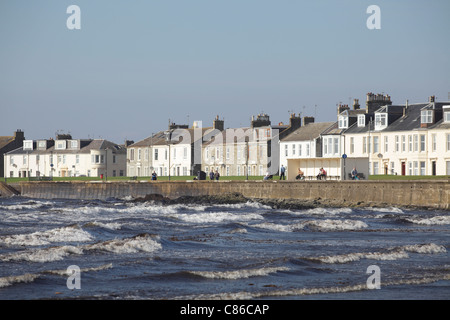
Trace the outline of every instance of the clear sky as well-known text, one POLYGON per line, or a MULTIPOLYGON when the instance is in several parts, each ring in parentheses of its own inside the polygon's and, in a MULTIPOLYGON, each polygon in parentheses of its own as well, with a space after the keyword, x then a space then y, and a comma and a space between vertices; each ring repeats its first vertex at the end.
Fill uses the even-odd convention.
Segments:
POLYGON ((126 139, 138 141, 160 130, 166 130, 169 119, 180 124, 202 119, 204 126, 210 126, 216 114, 225 120, 225 127, 248 126, 251 116, 263 112, 269 114, 273 123, 288 122, 289 111, 316 117, 316 121, 336 121, 336 103, 351 104, 352 98, 359 98, 363 106, 367 92, 390 94, 394 103, 402 104, 408 99, 410 103, 426 101, 430 95, 435 95, 438 101, 449 101, 450 87, 450 0, 415 1, 411 0, 318 0, 314 1, 288 0, 68 0, 0 0, 0 135, 10 135, 17 129, 22 129, 27 139, 53 138, 57 131, 69 132, 76 138, 105 138, 121 144, 126 139), (69 5, 78 5, 81 10, 81 30, 69 30, 65 24, 69 16, 66 12, 69 5), (370 5, 378 5, 381 10, 381 30, 369 30, 365 23, 371 15, 365 12, 370 5))

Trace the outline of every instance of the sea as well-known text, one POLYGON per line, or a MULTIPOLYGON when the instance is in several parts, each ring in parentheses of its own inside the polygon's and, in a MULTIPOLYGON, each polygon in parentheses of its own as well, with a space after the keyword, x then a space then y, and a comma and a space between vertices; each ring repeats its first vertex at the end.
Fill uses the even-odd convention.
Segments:
POLYGON ((51 200, 12 197, 0 199, 0 300, 59 300, 63 299, 110 300, 244 301, 293 300, 444 300, 450 299, 450 211, 409 209, 396 207, 331 208, 321 207, 299 210, 273 208, 257 202, 233 204, 182 204, 168 205, 152 202, 136 202, 131 199, 109 199, 105 201, 67 200, 51 200))

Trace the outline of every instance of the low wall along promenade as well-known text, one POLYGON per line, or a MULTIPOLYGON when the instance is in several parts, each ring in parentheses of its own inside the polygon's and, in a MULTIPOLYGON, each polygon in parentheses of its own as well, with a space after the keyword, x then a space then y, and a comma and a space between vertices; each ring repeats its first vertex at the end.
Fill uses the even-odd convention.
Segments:
POLYGON ((69 199, 104 200, 110 198, 143 197, 147 195, 156 194, 172 199, 176 199, 183 196, 218 196, 233 193, 241 193, 245 198, 258 199, 327 200, 349 205, 359 203, 372 203, 381 205, 426 207, 440 209, 450 209, 450 184, 448 180, 406 181, 280 181, 223 181, 131 181, 121 182, 117 181, 105 182, 22 182, 12 185, 22 196, 31 198, 54 199, 69 199))

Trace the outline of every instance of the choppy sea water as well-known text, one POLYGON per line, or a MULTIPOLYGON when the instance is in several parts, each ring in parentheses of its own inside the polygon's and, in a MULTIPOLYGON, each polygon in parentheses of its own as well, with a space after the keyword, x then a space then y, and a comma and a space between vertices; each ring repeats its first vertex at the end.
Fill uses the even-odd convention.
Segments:
POLYGON ((167 299, 171 300, 254 299, 260 300, 327 299, 450 299, 450 216, 448 211, 419 211, 392 207, 382 208, 319 208, 304 210, 282 210, 251 202, 240 204, 216 205, 158 205, 150 202, 137 203, 124 199, 112 199, 108 201, 46 200, 13 197, 0 199, 0 299, 167 299), (79 272, 67 273, 70 266, 78 266, 79 272), (379 289, 369 288, 368 282, 379 285, 379 289))

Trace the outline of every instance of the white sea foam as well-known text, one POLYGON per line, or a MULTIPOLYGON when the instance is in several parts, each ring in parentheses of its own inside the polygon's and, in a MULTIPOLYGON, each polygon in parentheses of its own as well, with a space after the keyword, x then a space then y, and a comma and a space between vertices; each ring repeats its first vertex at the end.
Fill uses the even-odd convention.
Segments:
POLYGON ((206 213, 184 214, 173 214, 169 216, 182 220, 186 222, 195 223, 216 223, 225 222, 246 221, 263 219, 262 215, 254 213, 241 213, 219 212, 204 212, 206 213))
POLYGON ((95 226, 107 229, 113 230, 117 230, 121 229, 122 225, 119 223, 109 222, 111 223, 106 223, 95 221, 94 221, 86 224, 84 227, 95 226))
POLYGON ((148 235, 143 235, 131 238, 110 240, 93 244, 87 245, 85 247, 86 250, 99 250, 106 251, 119 254, 131 253, 144 252, 150 253, 158 250, 162 248, 161 244, 154 240, 148 235))
MULTIPOLYGON (((112 263, 109 264, 101 265, 97 267, 83 268, 80 269, 80 273, 91 272, 95 272, 109 269, 113 268, 113 267, 112 263)), ((47 270, 42 272, 42 273, 47 274, 52 274, 56 275, 67 276, 68 275, 67 270, 47 270)))
POLYGON ((59 246, 57 247, 53 247, 41 249, 31 249, 13 253, 6 254, 0 256, 0 261, 26 261, 44 263, 44 262, 59 261, 72 254, 82 254, 83 250, 79 247, 73 246, 59 246))
POLYGON ((383 260, 394 260, 410 258, 408 252, 413 253, 428 254, 432 254, 445 253, 447 250, 442 246, 431 243, 429 244, 409 245, 397 247, 392 248, 385 251, 376 252, 358 253, 350 253, 338 255, 324 256, 309 258, 307 259, 318 261, 329 264, 340 263, 340 264, 349 262, 358 261, 362 259, 383 260))
POLYGON ((27 273, 27 274, 15 276, 9 276, 0 278, 0 288, 2 288, 10 286, 16 283, 25 283, 32 282, 41 275, 37 274, 33 274, 27 273))
POLYGON ((292 232, 294 229, 295 228, 291 225, 285 225, 272 223, 266 222, 262 222, 264 223, 254 224, 251 226, 253 227, 270 230, 274 231, 287 232, 292 232))
POLYGON ((3 244, 11 246, 32 246, 47 245, 51 243, 66 242, 84 242, 93 240, 93 237, 87 232, 75 226, 69 226, 43 231, 39 231, 29 234, 23 234, 4 236, 0 237, 0 244, 3 244))
MULTIPOLYGON (((323 294, 334 294, 370 290, 366 283, 352 285, 342 286, 307 288, 294 288, 282 290, 277 289, 252 292, 247 292, 243 291, 239 292, 228 292, 212 294, 205 294, 177 297, 173 299, 192 300, 248 300, 272 297, 278 297, 299 296, 323 294)), ((418 278, 402 279, 398 279, 386 281, 382 281, 381 286, 382 287, 402 285, 414 285, 427 284, 443 280, 450 280, 450 274, 446 273, 447 274, 435 275, 428 275, 418 278)))
POLYGON ((370 211, 378 212, 395 213, 404 213, 404 211, 402 209, 394 207, 366 207, 365 210, 370 211))
POLYGON ((436 217, 426 218, 414 217, 406 218, 404 219, 410 222, 415 224, 426 225, 443 225, 450 224, 450 216, 434 216, 436 217))
POLYGON ((295 214, 310 215, 331 216, 329 215, 333 216, 341 214, 348 214, 353 212, 351 208, 322 208, 318 207, 318 208, 309 209, 300 211, 296 211, 295 214))
POLYGON ((214 279, 228 279, 232 280, 249 278, 250 277, 263 276, 267 276, 268 274, 275 273, 279 271, 286 271, 290 269, 286 267, 263 267, 265 268, 246 269, 227 271, 189 271, 189 273, 200 276, 205 278, 214 279))
POLYGON ((33 209, 37 209, 46 206, 50 206, 54 204, 52 202, 44 201, 28 201, 22 203, 10 205, 0 205, 0 209, 7 210, 16 210, 33 209))
POLYGON ((322 230, 358 230, 363 229, 369 227, 366 223, 356 220, 346 220, 348 219, 342 220, 326 219, 324 220, 311 220, 304 223, 305 225, 322 230))
POLYGON ((61 260, 68 256, 73 254, 80 255, 90 251, 100 251, 109 252, 117 254, 121 254, 142 252, 151 253, 162 248, 161 244, 151 238, 154 238, 149 235, 140 235, 135 237, 130 238, 109 240, 92 244, 88 244, 77 246, 59 246, 44 248, 32 249, 1 255, 0 256, 0 261, 24 261, 37 262, 41 263, 61 260))

